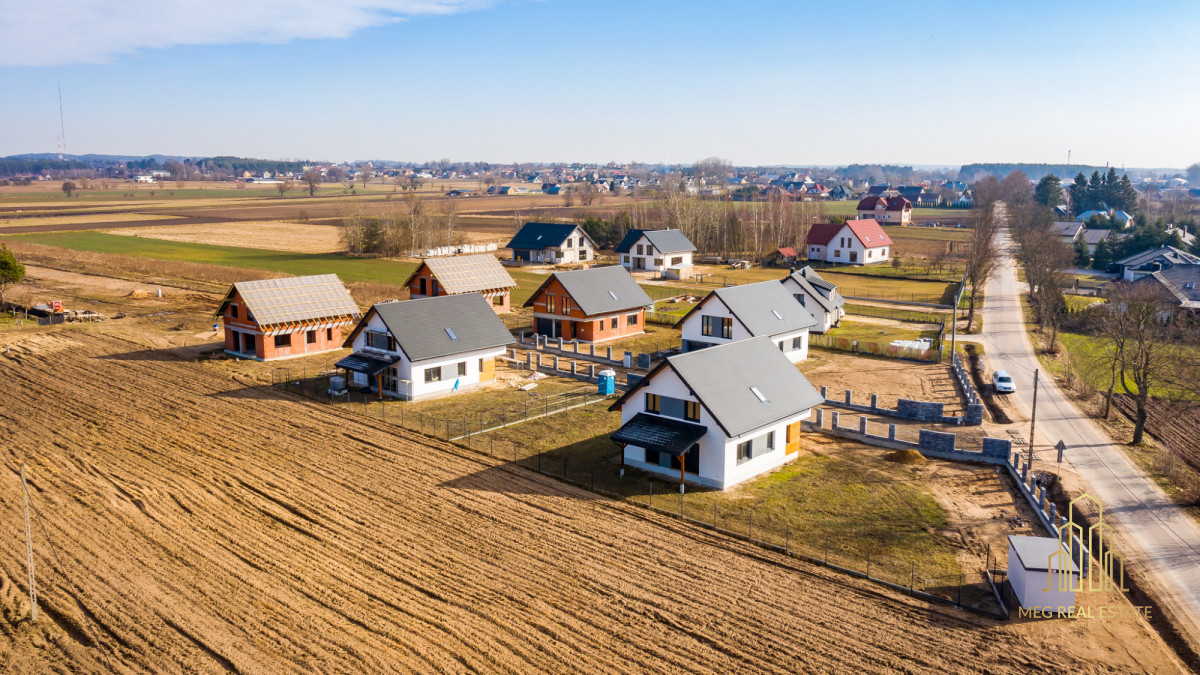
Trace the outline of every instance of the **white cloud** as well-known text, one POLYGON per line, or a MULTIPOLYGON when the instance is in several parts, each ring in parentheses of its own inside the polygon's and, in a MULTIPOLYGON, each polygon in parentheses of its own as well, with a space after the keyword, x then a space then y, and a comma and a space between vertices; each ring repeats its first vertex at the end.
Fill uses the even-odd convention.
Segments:
POLYGON ((0 0, 0 66, 57 66, 66 64, 108 62, 117 56, 141 50, 174 46, 244 43, 283 43, 296 39, 345 38, 364 28, 396 22, 413 16, 462 12, 495 4, 493 0, 0 0))

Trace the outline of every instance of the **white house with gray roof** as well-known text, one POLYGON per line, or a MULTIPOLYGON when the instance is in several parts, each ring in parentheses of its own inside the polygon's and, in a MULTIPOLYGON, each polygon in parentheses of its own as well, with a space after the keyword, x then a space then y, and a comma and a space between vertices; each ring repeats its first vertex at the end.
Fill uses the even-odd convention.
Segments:
POLYGON ((351 332, 344 345, 353 348, 354 353, 337 362, 336 367, 351 373, 352 383, 360 387, 368 387, 379 394, 409 400, 416 400, 470 389, 495 378, 494 358, 504 354, 507 346, 516 342, 484 296, 475 293, 418 299, 378 303, 367 312, 351 332))
POLYGON ((668 270, 683 270, 693 265, 693 253, 697 250, 694 245, 679 229, 651 230, 631 229, 616 248, 616 252, 620 257, 621 265, 632 272, 643 271, 651 271, 663 274, 668 270))
POLYGON ((817 323, 809 331, 815 333, 824 333, 839 325, 841 318, 845 315, 844 298, 836 291, 836 286, 824 280, 811 267, 807 266, 784 278, 781 283, 792 295, 812 316, 817 323))
POLYGON ((775 280, 718 289, 711 292, 680 321, 683 352, 690 352, 718 345, 767 336, 793 364, 807 358, 809 330, 818 325, 817 320, 783 285, 775 280))
POLYGON ((680 480, 680 490, 685 482, 725 489, 778 467, 799 455, 801 424, 824 399, 768 337, 758 337, 668 357, 618 399, 609 410, 621 410, 622 427, 610 437, 622 447, 622 465, 680 480))

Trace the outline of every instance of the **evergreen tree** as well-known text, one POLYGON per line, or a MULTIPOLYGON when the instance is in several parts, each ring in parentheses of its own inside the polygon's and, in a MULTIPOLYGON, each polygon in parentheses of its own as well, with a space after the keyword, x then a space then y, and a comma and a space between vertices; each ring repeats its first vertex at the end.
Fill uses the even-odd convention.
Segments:
POLYGON ((1138 194, 1136 190, 1133 186, 1127 174, 1122 176, 1118 185, 1115 199, 1117 203, 1114 207, 1125 211, 1131 214, 1137 212, 1138 202, 1138 194))
POLYGON ((1089 184, 1087 179, 1082 172, 1075 177, 1074 182, 1071 188, 1072 206, 1073 212, 1077 215, 1088 209, 1087 204, 1089 184))
POLYGON ((1034 200, 1039 203, 1048 208, 1053 208, 1061 203, 1061 183, 1058 177, 1053 174, 1046 174, 1038 183, 1034 192, 1034 200))
POLYGON ((1080 267, 1086 268, 1090 262, 1091 255, 1084 239, 1081 235, 1080 237, 1076 239, 1073 245, 1076 264, 1080 267))
POLYGON ((1108 241, 1107 237, 1099 242, 1094 250, 1091 268, 1102 271, 1106 269, 1108 264, 1114 261, 1113 250, 1108 241))

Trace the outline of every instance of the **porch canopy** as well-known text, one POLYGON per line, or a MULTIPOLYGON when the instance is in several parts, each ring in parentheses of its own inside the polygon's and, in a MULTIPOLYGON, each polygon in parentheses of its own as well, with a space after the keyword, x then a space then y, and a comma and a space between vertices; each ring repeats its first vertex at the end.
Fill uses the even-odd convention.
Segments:
POLYGON ((343 358, 334 365, 337 368, 360 373, 372 378, 400 360, 400 356, 378 356, 356 353, 343 358))
POLYGON ((644 413, 637 414, 609 437, 614 441, 623 445, 631 445, 669 454, 678 457, 682 456, 700 440, 708 431, 707 427, 695 423, 644 413))

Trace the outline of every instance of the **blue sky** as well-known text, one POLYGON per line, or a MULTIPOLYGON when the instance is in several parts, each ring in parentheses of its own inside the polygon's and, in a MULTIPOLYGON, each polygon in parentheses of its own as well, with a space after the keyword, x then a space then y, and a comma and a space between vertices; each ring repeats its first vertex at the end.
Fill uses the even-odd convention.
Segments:
POLYGON ((1200 4, 1184 2, 1122 3, 1111 2, 897 3, 731 2, 585 2, 577 0, 316 0, 188 1, 0 0, 0 123, 0 154, 54 151, 59 133, 56 85, 62 83, 69 153, 236 155, 274 158, 435 160, 691 162, 715 154, 739 164, 962 163, 981 161, 1063 162, 1069 149, 1074 163, 1180 168, 1200 159, 1197 129, 1200 4))

